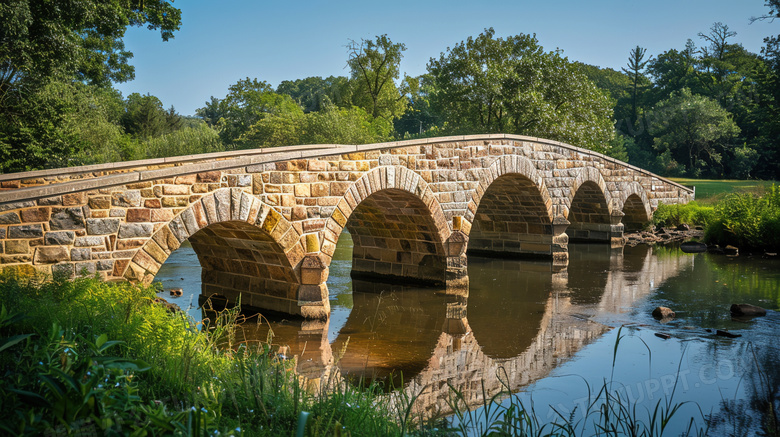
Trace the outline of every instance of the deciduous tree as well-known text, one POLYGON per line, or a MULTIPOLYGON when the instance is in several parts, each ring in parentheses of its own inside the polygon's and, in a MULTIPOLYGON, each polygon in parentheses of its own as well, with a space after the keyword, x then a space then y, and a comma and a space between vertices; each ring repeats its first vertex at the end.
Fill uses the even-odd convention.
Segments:
POLYGON ((523 34, 506 38, 495 38, 495 31, 491 28, 474 38, 470 37, 429 62, 428 69, 434 82, 432 99, 454 132, 503 132, 531 135, 563 141, 579 146, 606 152, 614 135, 612 120, 612 104, 609 97, 601 91, 572 63, 557 51, 545 52, 534 36, 523 34))
POLYGON ((375 118, 380 117, 391 120, 401 115, 405 108, 405 101, 395 82, 400 76, 400 62, 407 47, 402 43, 394 43, 385 35, 376 36, 374 40, 351 41, 348 47, 349 56, 347 63, 351 71, 351 78, 353 85, 352 103, 363 108, 375 118))

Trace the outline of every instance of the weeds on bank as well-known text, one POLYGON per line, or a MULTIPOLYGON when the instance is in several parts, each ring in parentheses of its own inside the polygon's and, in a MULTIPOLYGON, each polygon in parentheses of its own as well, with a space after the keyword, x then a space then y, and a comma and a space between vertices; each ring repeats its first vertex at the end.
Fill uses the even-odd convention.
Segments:
POLYGON ((641 421, 639 408, 612 388, 609 380, 595 393, 581 416, 559 414, 553 423, 542 422, 531 404, 527 406, 509 392, 508 375, 503 374, 504 390, 490 398, 483 386, 481 409, 470 410, 463 393, 450 386, 449 404, 456 420, 424 418, 417 403, 422 392, 410 393, 402 390, 388 394, 375 383, 359 390, 338 376, 336 365, 324 372, 321 381, 307 381, 294 372, 294 363, 277 355, 272 342, 237 342, 238 308, 217 313, 205 326, 196 325, 181 312, 171 312, 154 302, 156 289, 124 283, 109 283, 91 278, 70 281, 0 275, 0 373, 0 406, 5 414, 0 430, 9 435, 67 435, 90 432, 112 435, 278 435, 550 435, 662 435, 671 418, 679 412, 680 405, 667 398, 641 421))
POLYGON ((683 223, 695 226, 705 226, 705 242, 722 245, 733 245, 743 248, 774 250, 780 247, 780 187, 772 184, 763 196, 759 197, 751 193, 733 193, 727 195, 713 206, 701 206, 695 202, 671 205, 660 204, 653 216, 653 223, 659 226, 673 227, 683 223))
POLYGON ((0 372, 4 375, 0 384, 0 406, 5 414, 0 430, 11 435, 65 435, 93 430, 113 435, 212 435, 217 430, 223 435, 277 435, 295 430, 300 412, 312 412, 306 428, 308 435, 325 435, 344 425, 355 435, 396 434, 397 427, 370 391, 360 392, 345 385, 334 385, 327 391, 312 394, 294 372, 294 362, 278 357, 271 342, 236 343, 238 308, 221 312, 205 327, 196 325, 181 312, 171 312, 155 302, 155 288, 122 283, 110 283, 91 278, 73 280, 26 278, 5 274, 0 276, 0 301, 3 309, 0 318, 0 372))

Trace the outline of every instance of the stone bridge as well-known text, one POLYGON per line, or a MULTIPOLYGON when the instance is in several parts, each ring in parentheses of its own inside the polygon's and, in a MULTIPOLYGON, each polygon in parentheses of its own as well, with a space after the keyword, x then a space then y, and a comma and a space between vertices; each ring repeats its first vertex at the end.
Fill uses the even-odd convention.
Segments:
POLYGON ((346 228, 354 238, 353 276, 427 284, 447 284, 454 294, 465 292, 467 251, 483 255, 550 258, 557 267, 568 263, 567 243, 571 240, 621 243, 624 229, 638 229, 648 222, 658 203, 686 203, 694 197, 691 190, 638 168, 591 151, 544 139, 499 134, 437 138, 357 146, 322 145, 250 150, 0 175, 0 264, 3 268, 63 275, 98 274, 106 278, 150 283, 166 258, 186 240, 190 240, 203 268, 204 294, 217 293, 250 306, 313 318, 328 317, 329 305, 326 281, 332 255, 341 232, 346 228))

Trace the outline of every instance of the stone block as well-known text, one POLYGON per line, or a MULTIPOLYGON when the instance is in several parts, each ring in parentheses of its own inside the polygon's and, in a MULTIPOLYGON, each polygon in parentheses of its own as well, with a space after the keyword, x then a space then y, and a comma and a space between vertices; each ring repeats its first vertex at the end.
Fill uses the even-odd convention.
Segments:
POLYGON ((109 210, 109 217, 125 217, 126 215, 126 210, 121 208, 114 208, 109 210))
POLYGON ((128 191, 114 192, 112 194, 112 205, 118 207, 123 207, 127 208, 134 207, 141 207, 142 198, 141 194, 139 190, 126 190, 128 191))
POLYGON ((76 261, 86 261, 91 259, 91 255, 92 249, 90 248, 75 248, 70 250, 70 254, 71 260, 76 261))
POLYGON ((322 182, 312 183, 310 191, 310 195, 316 197, 320 197, 329 196, 330 192, 329 185, 330 184, 322 182))
POLYGON ((153 232, 153 225, 150 223, 124 223, 119 226, 119 230, 118 237, 121 239, 127 239, 143 237, 151 237, 153 232))
POLYGON ((175 184, 184 185, 190 185, 194 184, 197 180, 198 179, 196 174, 191 174, 189 175, 184 175, 175 177, 174 182, 175 184))
POLYGON ((221 178, 221 171, 213 171, 209 172, 197 173, 197 182, 210 183, 220 182, 221 178))
POLYGON ((97 271, 96 266, 96 262, 91 261, 89 262, 76 262, 74 266, 76 275, 79 276, 90 276, 95 275, 96 271, 97 271))
POLYGON ((130 260, 128 259, 119 259, 114 261, 114 268, 112 274, 114 276, 119 277, 123 276, 124 273, 127 268, 128 264, 129 266, 130 260))
POLYGON ((111 198, 108 196, 97 196, 89 198, 88 206, 93 209, 109 209, 111 206, 111 198))
POLYGON ((91 218, 86 220, 87 233, 90 235, 104 235, 113 234, 118 231, 120 224, 120 219, 116 218, 103 218, 97 219, 91 218))
POLYGON ((117 241, 116 246, 117 250, 125 250, 136 249, 143 246, 148 240, 144 239, 121 239, 117 241))
POLYGON ((128 209, 126 213, 126 222, 151 222, 151 210, 147 208, 140 208, 138 209, 128 209))
POLYGON ((93 218, 108 218, 109 216, 109 211, 107 210, 91 210, 87 212, 87 216, 93 218))
POLYGON ((74 263, 62 263, 56 264, 51 266, 52 274, 55 277, 59 276, 69 278, 74 275, 74 263))
POLYGON ((167 196, 162 198, 162 206, 169 208, 182 207, 186 207, 189 203, 189 196, 173 197, 167 196))
POLYGON ((17 225, 8 227, 8 238, 14 239, 15 238, 23 239, 38 238, 43 237, 43 229, 41 224, 30 224, 28 225, 17 225))
POLYGON ((72 245, 75 241, 75 233, 71 231, 55 231, 53 232, 48 232, 45 234, 44 241, 46 245, 72 245))
POLYGON ((145 199, 144 203, 144 207, 147 208, 161 208, 162 206, 160 199, 155 198, 153 199, 145 199))
POLYGON ((28 240, 9 240, 5 242, 5 253, 10 255, 19 254, 26 254, 30 252, 30 246, 28 240))
POLYGON ((11 224, 20 224, 21 220, 19 214, 16 212, 11 212, 0 215, 0 224, 6 225, 11 224))
POLYGON ((189 195, 190 191, 189 186, 183 185, 163 185, 163 195, 171 196, 189 195))
POLYGON ((0 263, 3 264, 28 263, 32 260, 32 256, 29 254, 14 254, 12 255, 4 255, 0 256, 0 263))
POLYGON ((62 195, 62 206, 74 206, 85 205, 87 202, 87 197, 86 192, 81 192, 77 193, 70 193, 62 195))
POLYGON ((86 236, 82 237, 76 237, 74 245, 78 247, 96 247, 100 246, 105 247, 105 237, 101 236, 86 236))
POLYGON ((96 269, 99 271, 112 271, 113 273, 114 268, 115 260, 112 260, 107 259, 103 260, 98 260, 96 264, 96 269))
POLYGON ((155 222, 167 222, 173 219, 174 216, 172 211, 168 209, 154 209, 150 211, 150 220, 148 221, 155 222))
POLYGON ((67 247, 61 246, 42 246, 35 249, 34 262, 37 264, 52 264, 60 262, 69 261, 70 259, 67 247))

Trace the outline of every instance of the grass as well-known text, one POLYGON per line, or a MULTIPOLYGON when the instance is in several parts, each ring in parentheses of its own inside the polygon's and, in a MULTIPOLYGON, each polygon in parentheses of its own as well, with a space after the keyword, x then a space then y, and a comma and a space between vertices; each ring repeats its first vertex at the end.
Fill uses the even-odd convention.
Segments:
MULTIPOLYGON (((108 283, 92 277, 70 281, 0 274, 0 372, 4 375, 0 385, 0 407, 5 412, 0 430, 7 435, 171 435, 194 436, 219 435, 357 435, 564 435, 660 435, 680 407, 670 396, 645 414, 612 389, 613 381, 605 381, 579 419, 562 415, 552 422, 541 422, 532 405, 528 409, 507 388, 492 398, 483 395, 484 405, 478 411, 468 411, 463 394, 451 387, 450 404, 459 422, 455 427, 440 418, 422 419, 416 412, 417 396, 388 391, 375 384, 360 389, 329 373, 313 386, 295 373, 294 362, 277 356, 272 341, 249 343, 236 342, 238 309, 228 310, 213 316, 211 326, 197 326, 181 312, 170 312, 155 302, 155 289, 126 283, 108 283)), ((702 433, 692 423, 687 433, 702 433)))
POLYGON ((698 179, 676 178, 668 178, 671 180, 691 188, 695 187, 696 191, 696 201, 703 205, 710 205, 715 203, 730 193, 748 193, 760 196, 764 194, 770 186, 777 183, 777 181, 737 180, 720 180, 698 179))

